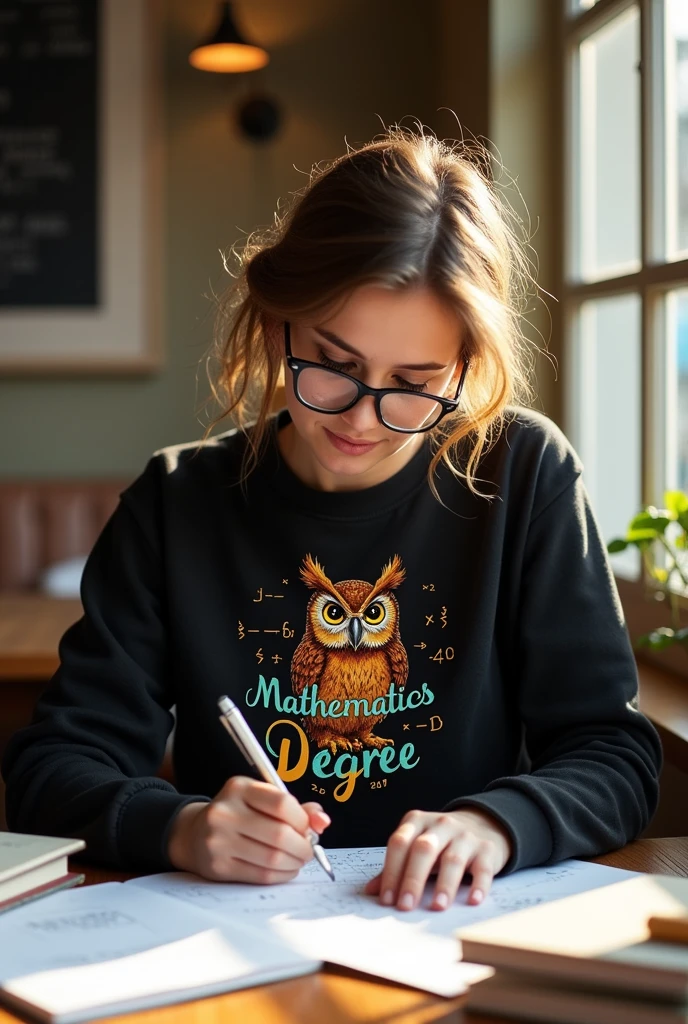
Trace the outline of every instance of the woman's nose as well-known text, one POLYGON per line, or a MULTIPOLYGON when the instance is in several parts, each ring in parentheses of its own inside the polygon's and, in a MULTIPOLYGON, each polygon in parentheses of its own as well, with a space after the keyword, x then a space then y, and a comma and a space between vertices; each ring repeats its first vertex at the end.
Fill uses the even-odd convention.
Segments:
POLYGON ((357 435, 364 435, 374 430, 380 426, 376 413, 374 397, 365 394, 351 409, 344 413, 340 414, 341 420, 357 435))

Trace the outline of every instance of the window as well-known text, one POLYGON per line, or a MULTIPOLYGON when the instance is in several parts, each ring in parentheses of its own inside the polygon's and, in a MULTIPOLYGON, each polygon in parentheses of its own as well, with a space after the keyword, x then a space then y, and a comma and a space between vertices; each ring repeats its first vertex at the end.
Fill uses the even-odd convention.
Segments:
POLYGON ((641 218, 640 185, 640 95, 638 69, 640 54, 640 17, 637 7, 633 6, 583 39, 578 47, 580 114, 575 174, 579 183, 578 215, 575 222, 576 237, 575 270, 580 278, 587 281, 606 278, 636 271, 640 268, 640 226, 641 218))
POLYGON ((684 0, 671 0, 667 4, 665 16, 666 24, 665 73, 667 202, 665 208, 665 229, 667 240, 667 256, 675 258, 688 250, 688 3, 684 0))
MULTIPOLYGON (((584 476, 606 541, 624 533, 630 517, 645 503, 661 506, 665 489, 688 489, 688 0, 562 0, 566 72, 564 124, 565 218, 563 298, 567 362, 564 428, 584 461, 584 476)), ((640 591, 642 567, 636 551, 611 556, 615 574, 640 591)), ((647 601, 648 629, 659 624, 656 605, 647 601)))

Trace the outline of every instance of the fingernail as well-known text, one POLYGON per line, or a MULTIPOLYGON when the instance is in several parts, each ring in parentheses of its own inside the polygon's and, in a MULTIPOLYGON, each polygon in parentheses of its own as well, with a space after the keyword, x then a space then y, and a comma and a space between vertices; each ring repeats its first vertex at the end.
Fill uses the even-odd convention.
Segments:
POLYGON ((473 890, 472 896, 474 903, 478 903, 482 902, 483 898, 483 892, 479 889, 473 890))
POLYGON ((392 890, 386 890, 382 896, 382 903, 385 905, 392 905, 394 900, 394 894, 392 890))
POLYGON ((331 819, 329 815, 326 812, 322 811, 321 813, 321 817, 326 821, 327 825, 331 824, 331 819))
POLYGON ((434 901, 435 905, 441 909, 445 909, 448 904, 448 896, 445 892, 441 892, 435 895, 434 901))
POLYGON ((399 902, 399 908, 405 910, 411 910, 414 904, 414 899, 413 895, 409 892, 403 894, 399 902))

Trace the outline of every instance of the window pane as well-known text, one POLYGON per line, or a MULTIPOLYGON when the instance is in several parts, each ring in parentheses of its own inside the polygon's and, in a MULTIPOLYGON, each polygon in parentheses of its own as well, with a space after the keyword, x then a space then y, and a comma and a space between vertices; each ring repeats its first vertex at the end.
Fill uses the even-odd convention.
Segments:
POLYGON ((688 0, 666 0, 666 72, 665 87, 666 117, 666 220, 667 256, 675 257, 680 252, 688 249, 688 0))
POLYGON ((688 288, 681 291, 677 299, 677 379, 676 384, 678 412, 678 427, 679 445, 677 473, 677 481, 679 489, 688 492, 688 288))
MULTIPOLYGON (((662 388, 656 397, 657 420, 655 427, 658 438, 664 439, 663 466, 661 456, 658 460, 658 469, 661 474, 655 482, 656 504, 662 505, 664 489, 688 491, 688 287, 668 292, 664 301, 664 338, 659 337, 657 348, 660 353, 664 348, 664 359, 659 361, 662 388)), ((678 575, 674 573, 671 580, 672 588, 688 596, 688 590, 682 587, 678 575)), ((684 575, 688 575, 688 552, 683 552, 678 561, 684 575)), ((669 540, 674 540, 681 531, 672 524, 667 528, 666 535, 669 540)), ((669 562, 662 560, 660 551, 658 558, 660 566, 667 567, 669 562)))
POLYGON ((688 491, 688 287, 668 293, 666 300, 667 355, 666 394, 665 410, 666 414, 665 432, 666 444, 666 475, 665 488, 688 491))
MULTIPOLYGON (((629 521, 641 506, 641 304, 639 296, 630 294, 617 297, 586 302, 581 307, 578 320, 578 338, 575 350, 572 438, 584 464, 583 476, 605 541, 625 535, 629 521)), ((638 579, 640 565, 637 551, 631 550, 611 557, 613 569, 618 575, 638 579)))
POLYGON ((591 280, 620 274, 638 269, 640 257, 640 99, 639 46, 640 20, 638 8, 633 6, 582 42, 580 46, 580 117, 577 229, 580 277, 591 280))

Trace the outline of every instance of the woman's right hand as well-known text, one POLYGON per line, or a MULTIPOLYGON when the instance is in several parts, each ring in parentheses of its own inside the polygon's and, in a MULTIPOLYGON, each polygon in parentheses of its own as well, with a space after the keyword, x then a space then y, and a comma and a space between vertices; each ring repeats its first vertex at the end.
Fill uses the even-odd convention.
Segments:
POLYGON ((192 803, 184 806, 173 821, 168 844, 168 856, 176 869, 195 873, 214 881, 232 881, 267 884, 290 881, 313 855, 312 846, 306 834, 309 826, 319 834, 330 824, 330 818, 318 803, 299 804, 295 797, 267 783, 241 776, 231 777, 210 803, 192 803))

